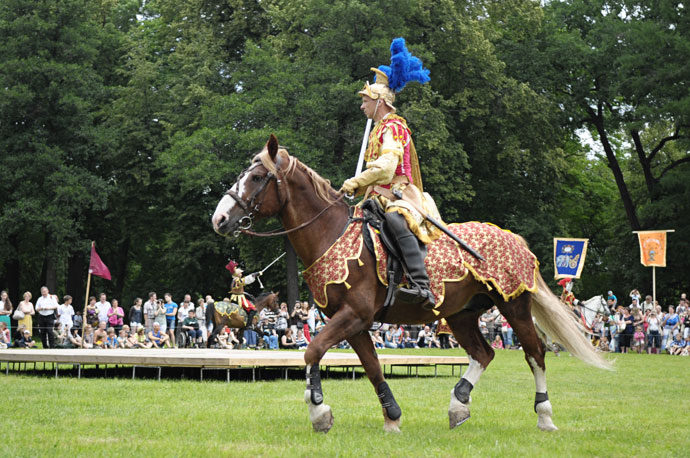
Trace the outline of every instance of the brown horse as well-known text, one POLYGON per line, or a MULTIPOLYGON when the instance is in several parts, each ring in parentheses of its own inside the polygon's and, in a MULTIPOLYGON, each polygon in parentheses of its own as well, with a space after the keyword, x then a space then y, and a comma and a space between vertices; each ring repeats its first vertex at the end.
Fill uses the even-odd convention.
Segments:
MULTIPOLYGON (((229 315, 219 313, 214 304, 208 304, 206 311, 206 320, 210 319, 213 324, 213 330, 207 341, 207 347, 209 348, 216 342, 217 336, 225 326, 238 329, 237 338, 241 343, 245 329, 253 327, 253 323, 245 323, 246 315, 242 313, 233 313, 229 315)), ((260 294, 254 303, 257 310, 257 314, 254 318, 254 322, 258 317, 258 313, 262 310, 267 307, 276 312, 278 308, 278 293, 270 292, 260 294)))
MULTIPOLYGON (((469 418, 470 392, 494 356, 494 352, 482 336, 478 326, 478 317, 495 303, 517 334, 535 379, 536 389, 534 409, 538 416, 538 427, 543 430, 557 430, 552 421, 552 407, 548 399, 545 375, 545 347, 535 331, 532 314, 546 334, 564 345, 581 360, 602 368, 609 368, 609 363, 601 358, 581 333, 571 313, 565 309, 537 272, 538 293, 525 292, 508 301, 469 274, 462 281, 445 283, 445 300, 436 310, 438 314, 418 306, 395 303, 387 312, 384 321, 397 324, 422 324, 445 318, 457 340, 468 353, 470 366, 452 391, 449 412, 450 428, 458 426, 469 418)), ((219 203, 212 219, 214 230, 221 235, 231 234, 238 229, 249 229, 254 218, 277 216, 286 230, 292 245, 306 266, 310 266, 338 239, 348 221, 349 207, 327 181, 280 147, 272 134, 263 151, 258 154, 219 203)), ((348 262, 349 274, 346 283, 329 285, 327 292, 327 305, 323 311, 331 319, 323 330, 311 341, 305 353, 307 385, 305 396, 311 422, 316 431, 327 432, 333 425, 332 409, 324 403, 318 364, 328 349, 346 338, 357 354, 381 402, 385 431, 399 431, 401 411, 384 379, 368 329, 380 317, 387 290, 377 279, 375 258, 365 248, 360 255, 360 264, 354 260, 348 262)))

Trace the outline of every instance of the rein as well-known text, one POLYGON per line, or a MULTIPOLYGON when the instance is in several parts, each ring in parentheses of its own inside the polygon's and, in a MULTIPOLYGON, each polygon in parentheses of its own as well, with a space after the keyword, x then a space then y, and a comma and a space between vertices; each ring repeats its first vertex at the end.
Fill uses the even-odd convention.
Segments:
POLYGON ((293 228, 288 230, 265 232, 261 233, 252 231, 248 229, 239 229, 240 232, 251 236, 262 237, 268 237, 284 235, 300 230, 308 226, 318 219, 321 216, 329 209, 342 200, 345 195, 341 194, 335 201, 325 207, 317 214, 309 220, 293 228))

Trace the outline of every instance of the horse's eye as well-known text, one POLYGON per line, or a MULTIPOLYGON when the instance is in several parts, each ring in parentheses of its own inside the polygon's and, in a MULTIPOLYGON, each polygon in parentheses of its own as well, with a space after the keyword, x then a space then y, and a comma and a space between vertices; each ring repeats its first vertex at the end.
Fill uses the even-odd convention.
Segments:
POLYGON ((252 178, 253 181, 256 182, 257 182, 261 181, 263 177, 262 177, 258 175, 254 175, 252 178))

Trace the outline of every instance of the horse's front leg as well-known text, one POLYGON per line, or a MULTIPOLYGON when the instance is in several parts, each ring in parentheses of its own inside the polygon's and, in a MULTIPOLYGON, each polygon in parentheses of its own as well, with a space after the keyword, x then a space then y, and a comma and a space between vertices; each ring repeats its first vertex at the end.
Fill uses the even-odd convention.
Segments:
POLYGON ((329 348, 363 329, 366 325, 362 319, 356 315, 348 305, 343 304, 319 334, 312 339, 304 355, 306 366, 306 378, 307 382, 304 399, 308 406, 310 419, 315 431, 327 433, 333 425, 334 418, 329 405, 323 403, 323 393, 320 375, 319 362, 329 348))
POLYGON ((380 364, 378 360, 372 340, 367 330, 363 330, 348 339, 348 341, 357 354, 363 366, 370 381, 374 387, 382 407, 384 419, 384 431, 389 432, 400 432, 401 414, 401 410, 394 397, 390 388, 384 379, 380 364))

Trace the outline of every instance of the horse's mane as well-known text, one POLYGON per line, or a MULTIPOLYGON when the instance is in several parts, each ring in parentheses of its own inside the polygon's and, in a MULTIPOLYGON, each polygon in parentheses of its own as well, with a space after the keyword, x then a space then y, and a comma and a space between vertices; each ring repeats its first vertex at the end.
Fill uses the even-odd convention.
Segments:
POLYGON ((273 292, 269 291, 267 292, 263 292, 256 297, 256 302, 260 301, 260 300, 264 299, 268 296, 274 294, 273 292))
POLYGON ((297 168, 301 169, 310 179, 315 192, 318 197, 329 204, 333 204, 338 200, 338 196, 334 197, 335 192, 331 185, 331 181, 322 177, 312 169, 300 161, 295 157, 288 154, 287 150, 281 148, 278 151, 278 159, 275 163, 271 158, 266 148, 254 157, 253 162, 260 161, 263 166, 271 173, 276 174, 278 169, 276 163, 282 160, 287 160, 288 164, 286 168, 281 168, 285 176, 291 176, 297 168))

